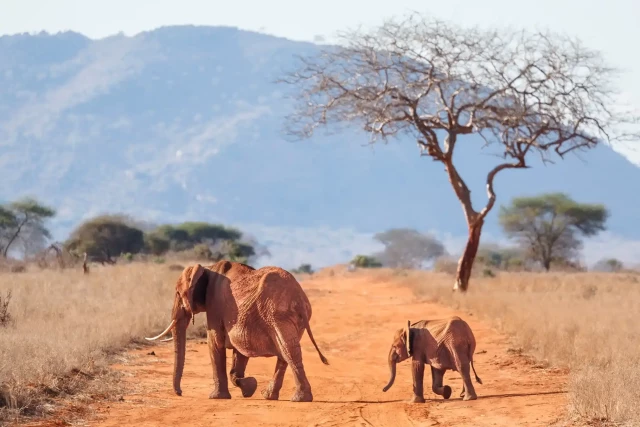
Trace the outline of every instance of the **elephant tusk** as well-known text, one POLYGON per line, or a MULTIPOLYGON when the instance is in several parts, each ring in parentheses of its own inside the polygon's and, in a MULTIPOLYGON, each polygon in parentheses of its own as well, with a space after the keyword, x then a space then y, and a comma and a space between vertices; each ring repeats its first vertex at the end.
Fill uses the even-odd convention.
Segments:
POLYGON ((169 325, 163 332, 156 336, 152 338, 149 338, 145 337, 146 340, 150 341, 154 341, 162 337, 168 333, 174 325, 175 325, 176 321, 174 318, 169 325))

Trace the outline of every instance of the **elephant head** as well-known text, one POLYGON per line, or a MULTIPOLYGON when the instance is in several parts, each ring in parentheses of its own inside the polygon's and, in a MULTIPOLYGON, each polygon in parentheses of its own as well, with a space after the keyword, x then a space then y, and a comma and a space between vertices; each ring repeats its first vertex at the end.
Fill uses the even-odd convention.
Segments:
POLYGON ((396 364, 408 359, 412 353, 412 348, 413 334, 412 334, 410 321, 409 320, 406 328, 399 329, 395 332, 388 358, 388 362, 391 376, 388 384, 383 389, 384 392, 391 388, 395 380, 396 372, 396 364))
POLYGON ((209 279, 207 271, 199 264, 192 266, 186 267, 183 271, 176 284, 176 291, 172 311, 171 322, 167 328, 160 334, 155 337, 146 339, 150 341, 156 340, 167 334, 169 331, 173 331, 175 356, 174 361, 173 386, 175 393, 180 396, 181 394, 180 384, 185 361, 186 331, 189 324, 189 321, 193 319, 195 314, 204 310, 204 297, 209 279))

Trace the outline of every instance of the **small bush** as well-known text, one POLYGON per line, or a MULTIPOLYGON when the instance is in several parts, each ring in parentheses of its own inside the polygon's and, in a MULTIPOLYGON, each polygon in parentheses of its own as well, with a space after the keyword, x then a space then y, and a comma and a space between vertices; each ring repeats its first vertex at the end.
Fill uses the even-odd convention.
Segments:
POLYGON ((9 326, 13 323, 12 318, 9 312, 9 306, 11 299, 12 294, 10 290, 5 293, 4 297, 0 294, 0 327, 5 327, 9 326))
POLYGON ((133 260, 133 254, 131 253, 126 253, 122 254, 123 261, 124 260, 128 262, 132 262, 133 260))
POLYGON ((161 257, 157 257, 153 259, 153 262, 157 264, 163 264, 165 263, 165 259, 161 257))
POLYGON ((21 264, 15 264, 17 265, 12 265, 10 268, 10 272, 13 273, 23 273, 27 270, 25 265, 21 264))
POLYGON ((483 277, 495 277, 495 275, 493 271, 489 268, 484 268, 482 273, 483 277))
POLYGON ((351 262, 355 267, 362 268, 378 268, 383 266, 378 260, 373 257, 364 255, 356 255, 351 262))
POLYGON ((292 273, 299 274, 313 274, 314 272, 311 265, 309 264, 302 264, 297 268, 292 270, 292 273))
POLYGON ((213 254, 209 246, 205 244, 198 244, 194 246, 193 251, 193 255, 199 260, 209 260, 212 258, 213 254))
POLYGON ((448 257, 439 257, 435 262, 433 267, 434 271, 440 273, 444 273, 452 275, 455 275, 457 271, 457 262, 455 259, 448 257))
POLYGON ((171 271, 182 271, 184 270, 184 266, 177 264, 172 264, 168 266, 168 269, 171 271))

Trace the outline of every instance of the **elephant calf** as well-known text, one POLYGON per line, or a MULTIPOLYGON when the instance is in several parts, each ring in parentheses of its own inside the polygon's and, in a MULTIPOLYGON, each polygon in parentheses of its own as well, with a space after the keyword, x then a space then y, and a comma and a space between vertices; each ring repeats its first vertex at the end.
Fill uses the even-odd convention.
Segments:
POLYGON ((475 338, 469 325, 459 317, 454 316, 444 319, 419 321, 412 324, 408 321, 407 328, 400 329, 395 332, 388 358, 391 375, 389 383, 383 388, 384 393, 393 385, 396 373, 396 364, 412 357, 413 394, 412 403, 424 403, 423 388, 424 367, 425 363, 431 365, 432 381, 432 391, 448 400, 453 390, 447 385, 443 386, 443 378, 447 369, 460 372, 463 380, 463 389, 460 396, 465 400, 476 400, 477 396, 470 375, 470 365, 473 370, 477 383, 482 384, 473 366, 473 355, 476 345, 475 338))

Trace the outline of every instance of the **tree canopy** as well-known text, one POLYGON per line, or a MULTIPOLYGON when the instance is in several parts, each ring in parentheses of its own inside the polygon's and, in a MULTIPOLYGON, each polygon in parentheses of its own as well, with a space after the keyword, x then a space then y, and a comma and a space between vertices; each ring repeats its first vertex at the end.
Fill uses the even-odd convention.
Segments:
POLYGON ((561 158, 571 151, 592 148, 602 141, 626 139, 636 136, 623 132, 623 124, 633 123, 636 117, 612 109, 614 91, 612 83, 615 70, 607 66, 599 52, 587 48, 577 40, 556 34, 489 30, 477 28, 463 28, 414 13, 407 17, 390 19, 375 29, 347 31, 339 35, 340 45, 325 48, 320 53, 300 58, 298 66, 278 81, 296 86, 296 110, 286 119, 289 134, 302 138, 310 137, 317 128, 330 125, 355 124, 361 127, 373 142, 403 135, 414 137, 422 154, 443 164, 454 191, 462 206, 469 231, 468 241, 459 262, 454 288, 463 291, 467 289, 485 218, 497 201, 494 186, 496 175, 505 170, 527 168, 530 156, 535 155, 548 162, 554 153, 561 158), (487 200, 485 206, 473 207, 469 189, 456 165, 454 154, 460 149, 459 140, 473 134, 500 159, 486 175, 487 200))
POLYGON ((550 193, 532 197, 514 198, 508 206, 501 207, 499 215, 500 224, 507 235, 518 240, 528 252, 530 257, 541 264, 548 271, 553 261, 558 260, 569 260, 575 257, 582 244, 580 236, 593 236, 605 229, 605 224, 609 214, 606 208, 600 204, 590 204, 578 203, 565 194, 561 193, 550 193))
POLYGON ((212 245, 219 241, 234 241, 239 240, 242 236, 242 232, 234 228, 225 226, 221 224, 211 224, 203 222, 187 222, 175 225, 164 225, 160 226, 151 232, 155 237, 168 240, 172 250, 185 250, 192 249, 195 245, 204 243, 212 245))
POLYGON ((25 252, 29 251, 30 245, 42 246, 44 241, 50 238, 50 232, 46 226, 45 221, 55 216, 55 210, 39 202, 33 198, 28 197, 13 202, 5 206, 0 206, 0 246, 2 250, 2 256, 6 258, 9 252, 17 242, 21 242, 25 248, 25 252))
POLYGON ((424 264, 446 253, 445 246, 433 236, 423 234, 414 229, 402 228, 397 228, 378 233, 373 238, 386 246, 383 251, 375 256, 383 265, 394 268, 417 269, 422 268, 424 264))
POLYGON ((71 234, 65 245, 68 250, 78 253, 86 252, 92 259, 107 260, 125 254, 145 253, 160 256, 171 250, 175 252, 187 252, 199 259, 216 261, 222 259, 247 263, 256 256, 269 255, 267 250, 252 239, 243 239, 242 231, 219 224, 211 224, 203 222, 187 222, 179 224, 161 225, 157 227, 146 226, 147 231, 143 233, 138 224, 144 224, 125 215, 112 214, 95 217, 79 225, 71 234))
POLYGON ((144 235, 141 230, 126 223, 121 216, 115 215, 101 215, 88 220, 81 224, 71 233, 69 238, 65 245, 68 250, 80 253, 86 252, 88 256, 100 258, 106 257, 108 259, 119 256, 125 253, 131 253, 133 254, 141 252, 145 245, 144 235))

